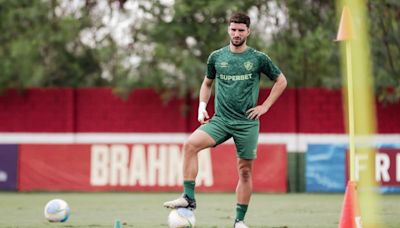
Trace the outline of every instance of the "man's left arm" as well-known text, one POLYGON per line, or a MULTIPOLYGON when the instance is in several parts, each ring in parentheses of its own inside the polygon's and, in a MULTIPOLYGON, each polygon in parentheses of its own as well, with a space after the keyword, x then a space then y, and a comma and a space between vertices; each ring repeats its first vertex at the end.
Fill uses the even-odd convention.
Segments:
POLYGON ((265 101, 262 104, 250 109, 247 112, 249 120, 250 119, 259 119, 261 115, 265 114, 271 107, 276 101, 278 99, 285 89, 287 85, 287 81, 285 76, 281 73, 276 79, 274 84, 269 95, 265 101))

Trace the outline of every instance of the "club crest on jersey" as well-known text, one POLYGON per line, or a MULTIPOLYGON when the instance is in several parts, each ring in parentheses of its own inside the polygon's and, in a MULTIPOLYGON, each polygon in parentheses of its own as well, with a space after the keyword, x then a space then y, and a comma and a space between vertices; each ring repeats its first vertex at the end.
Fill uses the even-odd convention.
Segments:
POLYGON ((244 65, 245 69, 249 71, 253 69, 253 63, 251 61, 248 61, 244 62, 244 65))

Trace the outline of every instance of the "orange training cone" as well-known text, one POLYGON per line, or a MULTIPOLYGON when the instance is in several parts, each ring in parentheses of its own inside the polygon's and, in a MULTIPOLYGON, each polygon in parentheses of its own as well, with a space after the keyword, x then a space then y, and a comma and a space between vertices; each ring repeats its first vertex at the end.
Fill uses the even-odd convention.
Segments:
POLYGON ((361 218, 359 209, 358 204, 356 187, 356 183, 352 181, 348 181, 345 194, 342 210, 339 224, 339 228, 361 228, 361 218))

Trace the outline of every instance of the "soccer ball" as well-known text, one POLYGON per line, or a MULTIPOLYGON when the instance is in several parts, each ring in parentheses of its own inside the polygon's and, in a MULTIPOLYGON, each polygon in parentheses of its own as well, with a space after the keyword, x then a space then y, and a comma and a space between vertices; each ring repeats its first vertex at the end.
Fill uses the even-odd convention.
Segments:
POLYGON ((54 199, 49 201, 46 205, 44 209, 44 215, 47 220, 51 222, 65 222, 68 218, 70 214, 70 209, 66 201, 65 201, 61 199, 54 199))
POLYGON ((186 208, 179 208, 177 209, 173 209, 169 214, 168 219, 168 223, 170 228, 191 228, 195 227, 195 217, 194 212, 186 208))

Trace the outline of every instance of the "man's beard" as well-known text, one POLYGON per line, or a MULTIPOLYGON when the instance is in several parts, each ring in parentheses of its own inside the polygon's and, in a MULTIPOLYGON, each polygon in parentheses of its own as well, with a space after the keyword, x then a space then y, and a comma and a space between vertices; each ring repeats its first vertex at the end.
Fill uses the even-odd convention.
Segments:
POLYGON ((231 44, 236 47, 240 47, 241 46, 245 43, 246 39, 240 40, 242 41, 238 43, 234 43, 234 39, 231 39, 231 44))

